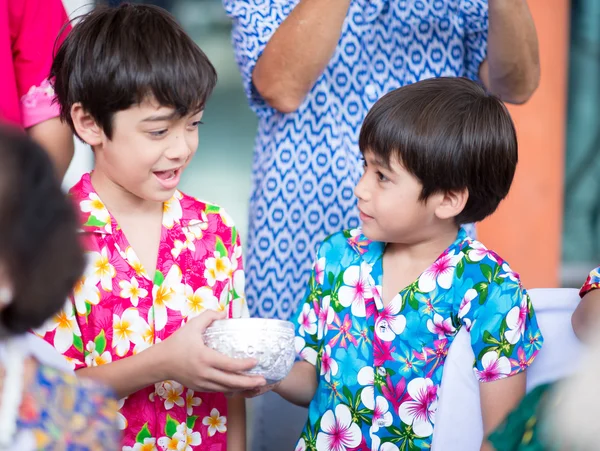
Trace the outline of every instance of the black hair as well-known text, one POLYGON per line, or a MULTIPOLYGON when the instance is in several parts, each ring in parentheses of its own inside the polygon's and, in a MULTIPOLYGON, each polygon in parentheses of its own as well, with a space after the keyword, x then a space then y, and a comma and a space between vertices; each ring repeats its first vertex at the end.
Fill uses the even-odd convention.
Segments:
POLYGON ((207 57, 167 11, 152 5, 137 5, 125 3, 117 7, 99 6, 81 18, 62 43, 54 59, 51 71, 51 77, 61 111, 61 117, 74 130, 71 114, 72 105, 79 102, 85 111, 93 117, 110 140, 113 131, 112 116, 153 96, 160 105, 174 108, 180 117, 202 110, 217 81, 216 71, 207 57))
POLYGON ((45 151, 20 131, 0 127, 0 264, 13 290, 13 301, 0 312, 0 322, 3 329, 9 333, 16 334, 38 327, 64 307, 67 298, 85 268, 84 254, 78 238, 78 222, 74 208, 61 189, 60 183, 55 175, 53 166, 45 151))
POLYGON ((458 224, 480 221, 494 212, 502 199, 508 194, 515 172, 518 159, 518 148, 515 128, 509 113, 504 104, 476 83, 464 78, 441 77, 422 81, 394 90, 383 97, 375 104, 366 117, 360 133, 359 144, 361 152, 374 152, 379 159, 389 164, 393 157, 423 185, 420 198, 424 201, 435 193, 467 189, 469 194, 465 209, 455 218, 458 224))

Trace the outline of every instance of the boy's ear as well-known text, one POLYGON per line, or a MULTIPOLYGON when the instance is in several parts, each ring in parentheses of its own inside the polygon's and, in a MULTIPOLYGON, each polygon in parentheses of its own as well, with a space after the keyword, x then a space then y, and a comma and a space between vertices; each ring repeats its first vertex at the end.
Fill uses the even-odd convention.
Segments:
POLYGON ((449 219, 458 216, 465 208, 469 196, 468 189, 462 189, 464 190, 449 191, 443 194, 443 196, 435 211, 436 216, 441 219, 449 219))
POLYGON ((71 116, 74 126, 75 131, 80 138, 92 147, 100 145, 103 139, 103 133, 102 128, 98 125, 93 117, 86 111, 85 111, 80 103, 75 103, 71 109, 71 116))

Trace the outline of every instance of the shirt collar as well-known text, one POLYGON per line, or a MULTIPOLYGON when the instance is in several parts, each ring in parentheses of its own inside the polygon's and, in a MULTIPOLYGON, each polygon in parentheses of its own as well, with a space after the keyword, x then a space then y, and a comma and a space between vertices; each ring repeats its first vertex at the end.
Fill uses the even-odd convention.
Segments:
MULTIPOLYGON (((71 188, 69 195, 74 203, 79 215, 81 227, 81 231, 87 233, 114 234, 118 226, 117 222, 108 210, 100 198, 92 185, 90 173, 86 173, 76 185, 71 188)), ((182 227, 202 222, 193 218, 182 217, 179 222, 182 227)), ((178 202, 184 196, 177 190, 169 202, 178 202)), ((163 216, 163 226, 164 224, 165 216, 163 216)))
MULTIPOLYGON (((385 249, 386 243, 370 240, 362 233, 361 229, 354 229, 347 232, 347 241, 351 248, 367 263, 372 265, 382 256, 385 249)), ((449 248, 462 242, 468 238, 468 232, 461 226, 454 242, 449 248)))

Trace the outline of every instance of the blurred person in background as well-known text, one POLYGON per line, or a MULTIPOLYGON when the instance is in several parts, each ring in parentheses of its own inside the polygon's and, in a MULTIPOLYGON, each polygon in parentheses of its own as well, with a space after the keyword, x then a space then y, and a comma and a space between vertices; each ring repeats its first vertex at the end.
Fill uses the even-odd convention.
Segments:
POLYGON ((61 43, 69 29, 68 19, 61 0, 0 0, 0 122, 15 125, 23 129, 40 144, 44 147, 51 157, 60 178, 64 175, 73 156, 74 148, 73 136, 67 124, 60 122, 58 105, 54 103, 54 91, 48 79, 53 56, 53 49, 61 43))

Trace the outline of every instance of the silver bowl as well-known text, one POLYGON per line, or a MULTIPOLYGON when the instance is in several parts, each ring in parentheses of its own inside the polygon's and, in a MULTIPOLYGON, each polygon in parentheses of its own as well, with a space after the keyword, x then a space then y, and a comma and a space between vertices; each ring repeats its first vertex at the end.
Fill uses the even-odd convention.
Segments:
POLYGON ((295 331, 293 323, 274 319, 248 318, 241 318, 214 321, 211 326, 207 328, 204 334, 205 345, 232 358, 254 358, 258 361, 258 365, 244 374, 264 376, 268 384, 275 383, 285 378, 292 368, 295 358, 295 349, 294 345, 295 331))

